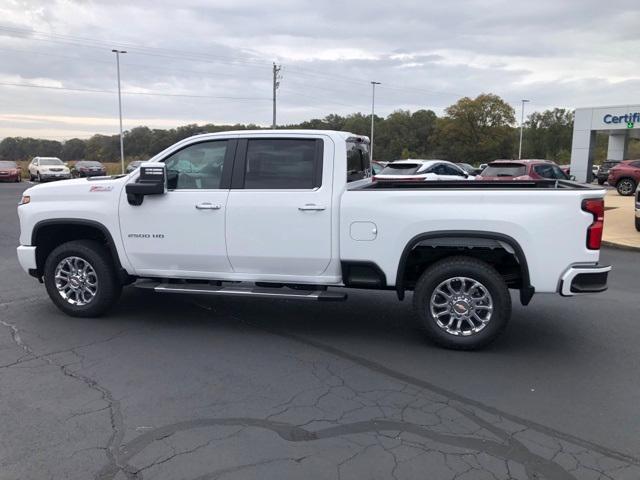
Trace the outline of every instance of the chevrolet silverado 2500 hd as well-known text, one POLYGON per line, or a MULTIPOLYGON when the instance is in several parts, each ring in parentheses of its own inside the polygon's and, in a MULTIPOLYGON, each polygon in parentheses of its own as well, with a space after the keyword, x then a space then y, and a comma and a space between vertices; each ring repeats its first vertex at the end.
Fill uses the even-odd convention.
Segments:
POLYGON ((534 293, 557 293, 568 296, 605 290, 610 267, 598 264, 604 212, 603 190, 566 181, 539 180, 535 181, 371 182, 367 138, 343 132, 291 130, 229 132, 194 136, 171 146, 128 175, 70 180, 26 189, 18 209, 21 231, 18 257, 23 269, 44 283, 51 300, 70 316, 99 316, 115 303, 124 285, 130 284, 160 292, 212 295, 228 295, 317 300, 341 300, 347 297, 338 287, 395 290, 400 300, 412 290, 414 309, 429 337, 449 348, 470 349, 486 345, 504 329, 512 311, 509 289, 518 290, 521 303, 527 305, 534 293))

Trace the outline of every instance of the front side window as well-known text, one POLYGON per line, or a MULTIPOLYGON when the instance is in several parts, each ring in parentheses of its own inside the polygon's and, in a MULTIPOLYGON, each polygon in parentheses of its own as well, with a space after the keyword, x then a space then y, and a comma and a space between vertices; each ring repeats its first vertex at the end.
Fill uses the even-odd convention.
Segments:
POLYGON ((228 141, 223 140, 198 143, 188 146, 165 159, 167 174, 167 184, 169 189, 220 189, 223 167, 227 149, 228 141))
POLYGON ((322 156, 317 145, 320 140, 310 139, 248 139, 244 183, 244 189, 311 189, 320 186, 322 173, 322 156))

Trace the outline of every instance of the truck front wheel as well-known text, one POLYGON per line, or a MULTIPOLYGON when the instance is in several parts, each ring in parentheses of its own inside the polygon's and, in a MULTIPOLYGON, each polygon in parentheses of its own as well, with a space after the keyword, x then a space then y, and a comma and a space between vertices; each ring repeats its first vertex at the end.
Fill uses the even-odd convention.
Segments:
POLYGON ((112 260, 105 247, 98 242, 90 240, 78 240, 68 242, 58 246, 50 253, 45 262, 44 271, 44 281, 46 289, 51 299, 59 309, 70 316, 81 317, 95 317, 101 315, 114 305, 120 296, 122 285, 118 280, 112 260))
POLYGON ((446 348, 462 350, 470 350, 482 348, 497 338, 505 329, 511 314, 511 300, 507 286, 502 277, 491 265, 471 257, 450 257, 433 264, 424 272, 415 286, 413 300, 414 309, 428 337, 436 343, 446 348))

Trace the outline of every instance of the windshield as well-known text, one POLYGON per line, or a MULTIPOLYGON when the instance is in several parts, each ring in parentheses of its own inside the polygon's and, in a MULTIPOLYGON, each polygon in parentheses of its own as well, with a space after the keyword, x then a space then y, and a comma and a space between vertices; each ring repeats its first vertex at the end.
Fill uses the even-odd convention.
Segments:
POLYGON ((39 162, 40 165, 63 165, 63 163, 60 159, 54 158, 41 158, 39 162))
POLYGON ((417 163, 391 163, 386 166, 380 173, 380 175, 411 175, 416 173, 423 164, 417 163))
POLYGON ((526 166, 519 164, 491 164, 482 171, 481 175, 488 177, 513 177, 522 176, 526 174, 526 166))
POLYGON ((17 164, 15 162, 9 161, 0 161, 0 168, 10 168, 14 169, 17 168, 17 164))
POLYGON ((94 161, 79 161, 81 162, 77 162, 76 165, 78 167, 100 167, 102 166, 100 162, 94 161))

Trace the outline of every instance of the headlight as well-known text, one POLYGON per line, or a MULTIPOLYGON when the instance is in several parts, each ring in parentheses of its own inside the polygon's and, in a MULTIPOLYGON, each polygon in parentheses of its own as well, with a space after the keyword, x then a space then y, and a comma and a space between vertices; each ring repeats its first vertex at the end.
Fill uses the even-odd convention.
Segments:
POLYGON ((19 205, 24 205, 30 203, 30 196, 28 195, 23 195, 21 198, 19 205))

